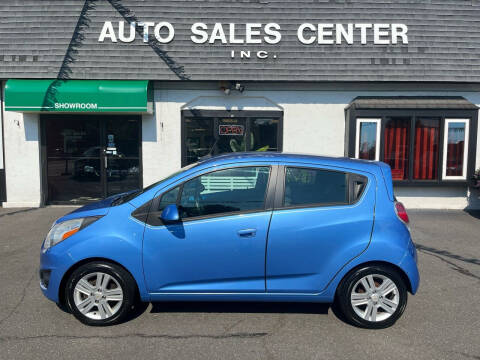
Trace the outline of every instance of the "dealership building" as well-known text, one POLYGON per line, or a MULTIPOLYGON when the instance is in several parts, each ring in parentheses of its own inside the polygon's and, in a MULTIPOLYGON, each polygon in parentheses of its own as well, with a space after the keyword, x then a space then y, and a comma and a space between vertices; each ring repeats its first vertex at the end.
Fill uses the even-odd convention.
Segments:
POLYGON ((280 151, 384 161, 391 166, 396 195, 408 208, 480 209, 478 182, 475 177, 480 168, 478 109, 480 105, 480 0, 413 1, 409 0, 297 1, 275 0, 229 1, 225 0, 55 1, 27 0, 0 5, 0 77, 1 89, 0 202, 3 207, 35 207, 53 204, 81 204, 148 185, 210 154, 247 151, 280 151))

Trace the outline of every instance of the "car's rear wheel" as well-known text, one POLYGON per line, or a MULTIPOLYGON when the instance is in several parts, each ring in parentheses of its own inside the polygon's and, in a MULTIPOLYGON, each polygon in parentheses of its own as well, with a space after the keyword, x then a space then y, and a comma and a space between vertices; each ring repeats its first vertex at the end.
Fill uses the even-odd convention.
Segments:
POLYGON ((336 300, 346 320, 354 325, 366 328, 375 329, 379 329, 388 327, 392 325, 398 320, 405 310, 407 302, 407 288, 401 276, 393 269, 389 267, 376 265, 358 269, 345 277, 338 288, 336 300))
POLYGON ((130 274, 120 266, 111 263, 95 262, 82 265, 73 272, 67 282, 65 291, 68 306, 75 317, 82 322, 88 325, 94 325, 99 326, 108 325, 112 325, 122 321, 132 310, 136 300, 136 285, 134 280, 130 274))

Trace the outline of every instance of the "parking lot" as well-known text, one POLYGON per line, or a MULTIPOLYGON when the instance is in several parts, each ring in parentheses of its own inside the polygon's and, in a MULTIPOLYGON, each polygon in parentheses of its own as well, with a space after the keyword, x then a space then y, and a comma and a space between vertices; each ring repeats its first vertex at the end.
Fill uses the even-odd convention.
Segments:
POLYGON ((416 296, 410 296, 406 312, 393 328, 375 331, 356 328, 342 322, 329 307, 316 304, 240 303, 164 303, 150 304, 132 320, 114 327, 94 328, 83 325, 43 297, 38 286, 37 275, 40 243, 53 220, 72 209, 62 207, 48 207, 40 209, 0 209, 0 276, 2 288, 0 314, 0 359, 7 359, 229 359, 480 359, 480 213, 469 213, 458 211, 409 211, 413 235, 419 250, 419 264, 421 275, 420 290, 416 296))

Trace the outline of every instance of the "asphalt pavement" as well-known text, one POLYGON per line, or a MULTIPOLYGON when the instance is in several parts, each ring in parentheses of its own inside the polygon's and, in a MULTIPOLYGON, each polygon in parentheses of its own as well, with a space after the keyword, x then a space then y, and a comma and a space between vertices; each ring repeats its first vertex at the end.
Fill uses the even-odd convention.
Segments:
POLYGON ((164 303, 149 304, 131 320, 120 325, 102 328, 85 326, 44 297, 39 289, 37 274, 40 245, 53 220, 71 210, 65 207, 48 207, 39 209, 0 209, 0 359, 183 359, 390 359, 480 359, 480 213, 468 213, 460 211, 409 211, 413 236, 419 250, 420 288, 417 296, 410 296, 405 314, 393 327, 383 330, 365 330, 350 326, 337 317, 329 306, 316 304, 266 303, 164 303))

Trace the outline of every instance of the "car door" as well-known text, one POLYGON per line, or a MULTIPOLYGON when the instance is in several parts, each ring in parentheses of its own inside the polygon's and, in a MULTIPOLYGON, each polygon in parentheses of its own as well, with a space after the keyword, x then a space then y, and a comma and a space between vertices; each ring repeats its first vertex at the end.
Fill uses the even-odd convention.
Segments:
POLYGON ((279 177, 277 189, 277 197, 270 227, 267 250, 266 273, 267 292, 318 293, 322 291, 333 277, 346 263, 366 249, 369 244, 373 223, 375 200, 375 177, 370 174, 329 167, 292 164, 279 167, 278 171, 279 177))
POLYGON ((272 212, 273 196, 268 196, 269 188, 273 190, 274 184, 270 184, 273 166, 260 164, 248 166, 226 168, 207 172, 175 186, 157 197, 152 204, 145 229, 143 250, 145 278, 149 292, 154 293, 178 292, 185 293, 247 292, 265 292, 265 251, 268 228, 272 212), (181 218, 181 222, 164 225, 160 219, 161 209, 170 204, 177 204, 181 218))

